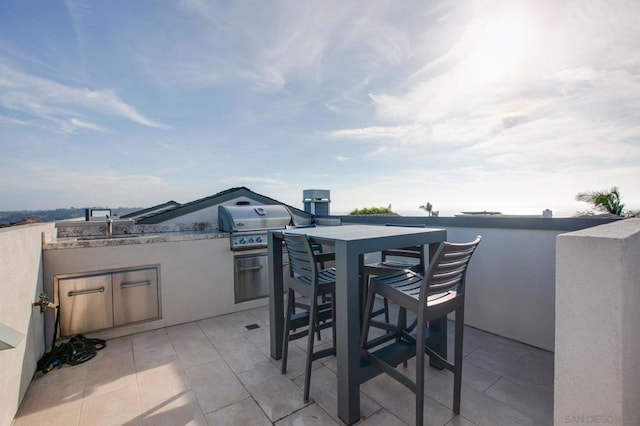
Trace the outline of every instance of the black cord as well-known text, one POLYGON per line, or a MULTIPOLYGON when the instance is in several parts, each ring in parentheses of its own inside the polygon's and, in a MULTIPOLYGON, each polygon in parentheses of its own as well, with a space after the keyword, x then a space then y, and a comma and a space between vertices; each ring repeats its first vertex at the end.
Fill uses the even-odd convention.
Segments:
POLYGON ((55 346, 57 334, 57 329, 59 325, 59 308, 56 306, 56 317, 51 350, 43 355, 37 364, 37 370, 46 374, 54 368, 63 366, 61 364, 77 365, 85 362, 91 359, 96 355, 97 351, 106 347, 106 340, 87 338, 81 334, 76 335, 68 341, 55 346))

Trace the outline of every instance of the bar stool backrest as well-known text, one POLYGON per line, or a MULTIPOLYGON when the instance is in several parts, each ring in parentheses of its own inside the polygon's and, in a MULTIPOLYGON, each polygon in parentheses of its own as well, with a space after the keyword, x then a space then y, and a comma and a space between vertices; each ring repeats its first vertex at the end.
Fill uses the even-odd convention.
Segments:
POLYGON ((317 286, 318 280, 318 267, 314 257, 314 254, 307 235, 302 235, 287 233, 283 233, 283 238, 288 252, 290 275, 293 279, 292 286, 302 285, 307 288, 302 290, 305 293, 309 291, 309 287, 317 286))
POLYGON ((460 296, 464 293, 464 289, 466 274, 469 262, 481 239, 479 235, 474 241, 467 243, 455 243, 445 242, 440 245, 434 256, 434 260, 430 264, 425 274, 424 284, 421 289, 420 294, 420 300, 427 301, 428 296, 455 290, 460 296))
MULTIPOLYGON (((381 253, 381 262, 383 263, 394 260, 393 258, 399 258, 402 263, 402 258, 405 264, 410 265, 409 259, 416 259, 415 264, 409 268, 423 274, 425 270, 425 248, 422 244, 421 246, 415 246, 400 248, 383 250, 381 253)), ((427 225, 419 224, 402 224, 386 223, 385 226, 407 227, 418 228, 425 228, 427 225)))

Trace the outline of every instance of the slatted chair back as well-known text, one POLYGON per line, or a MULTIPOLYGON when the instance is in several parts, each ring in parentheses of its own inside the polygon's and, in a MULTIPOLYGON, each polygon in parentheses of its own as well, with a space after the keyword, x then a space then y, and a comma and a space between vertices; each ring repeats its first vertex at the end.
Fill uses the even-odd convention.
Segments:
POLYGON ((434 260, 430 264, 425 274, 424 283, 420 291, 420 299, 426 302, 429 296, 436 294, 455 291, 459 294, 463 293, 464 289, 466 274, 469 262, 481 239, 479 235, 474 241, 467 243, 455 243, 445 242, 441 244, 434 256, 434 260))
POLYGON ((423 268, 424 262, 424 246, 413 246, 400 249, 393 249, 383 250, 381 253, 381 262, 384 263, 395 260, 392 258, 398 258, 407 259, 412 258, 417 260, 415 267, 420 273, 425 269, 423 268))
MULTIPOLYGON (((308 287, 313 286, 317 286, 318 280, 318 268, 311 245, 307 236, 303 235, 284 233, 283 236, 284 242, 288 252, 290 275, 294 281, 291 285, 299 284, 308 287)), ((310 291, 306 289, 303 293, 310 291)))
MULTIPOLYGON (((413 246, 396 249, 389 249, 381 251, 381 262, 383 263, 393 261, 391 258, 417 259, 416 265, 410 268, 420 273, 424 273, 425 259, 424 245, 420 246, 413 246)), ((386 223, 385 226, 407 227, 420 228, 424 228, 427 226, 423 224, 402 224, 386 223)), ((406 261, 402 263, 406 263, 406 261)))
MULTIPOLYGON (((310 242, 311 247, 314 254, 321 254, 325 251, 322 245, 317 243, 312 243, 310 242)), ((316 228, 316 224, 305 224, 303 225, 296 225, 291 228, 296 229, 316 228)), ((320 270, 325 268, 325 262, 326 261, 323 260, 319 261, 320 270)))

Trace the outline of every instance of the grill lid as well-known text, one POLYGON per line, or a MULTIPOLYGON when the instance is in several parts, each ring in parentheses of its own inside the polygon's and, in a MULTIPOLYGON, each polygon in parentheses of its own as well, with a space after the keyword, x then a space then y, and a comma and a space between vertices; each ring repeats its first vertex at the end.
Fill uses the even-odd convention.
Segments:
POLYGON ((279 205, 236 205, 230 206, 220 205, 218 208, 218 229, 222 232, 232 232, 255 231, 274 229, 283 229, 290 224, 292 219, 289 211, 285 206, 279 205))

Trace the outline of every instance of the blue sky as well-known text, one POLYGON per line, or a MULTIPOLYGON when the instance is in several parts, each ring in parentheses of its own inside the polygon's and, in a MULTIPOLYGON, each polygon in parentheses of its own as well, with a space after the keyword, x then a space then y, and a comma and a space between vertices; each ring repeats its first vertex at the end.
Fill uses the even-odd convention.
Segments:
POLYGON ((573 199, 578 192, 618 187, 628 208, 640 208, 640 2, 583 0, 491 1, 293 1, 11 0, 0 2, 0 210, 96 206, 150 206, 172 200, 185 203, 239 185, 301 208, 302 189, 331 189, 331 212, 347 212, 356 208, 387 205, 404 214, 425 214, 417 207, 429 200, 443 216, 469 210, 495 210, 511 214, 538 214, 548 207, 557 216, 568 216, 589 206, 573 199))

